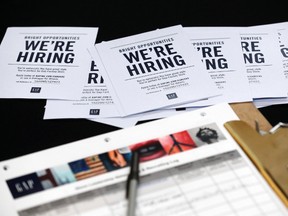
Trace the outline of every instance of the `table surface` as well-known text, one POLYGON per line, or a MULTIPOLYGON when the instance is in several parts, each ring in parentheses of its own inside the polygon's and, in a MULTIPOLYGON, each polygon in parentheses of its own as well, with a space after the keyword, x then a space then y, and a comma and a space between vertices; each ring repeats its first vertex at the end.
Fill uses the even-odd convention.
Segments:
POLYGON ((270 123, 264 115, 256 108, 252 102, 247 102, 243 103, 239 103, 233 104, 230 105, 239 118, 244 121, 248 123, 252 128, 256 129, 256 122, 258 123, 259 129, 265 131, 269 131, 272 127, 271 123, 270 123))
MULTIPOLYGON (((288 21, 288 14, 285 7, 280 3, 270 1, 263 3, 263 1, 209 1, 205 0, 193 1, 167 1, 162 0, 154 1, 119 1, 106 0, 77 2, 73 1, 37 1, 33 0, 21 1, 10 0, 6 2, 2 9, 6 13, 0 13, 0 39, 2 40, 7 27, 14 26, 76 26, 99 27, 97 38, 96 42, 114 39, 173 25, 181 24, 185 27, 194 26, 249 26, 288 21)), ((83 119, 71 119, 43 120, 44 108, 46 100, 30 99, 0 99, 1 131, 1 143, 3 149, 0 153, 0 161, 57 146, 70 142, 120 129, 119 128, 83 119)), ((261 130, 268 130, 280 121, 288 123, 288 105, 275 105, 258 109, 251 103, 240 103, 231 105, 234 110, 240 118, 255 128, 255 120, 259 122, 261 130)))

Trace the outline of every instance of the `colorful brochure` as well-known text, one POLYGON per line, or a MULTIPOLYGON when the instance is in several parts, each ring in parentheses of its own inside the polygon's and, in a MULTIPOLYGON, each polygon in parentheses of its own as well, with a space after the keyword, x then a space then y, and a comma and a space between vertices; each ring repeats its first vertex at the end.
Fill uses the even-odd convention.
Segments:
POLYGON ((219 104, 194 111, 120 130, 70 143, 24 156, 0 162, 0 206, 2 215, 17 216, 26 216, 47 215, 51 216, 82 215, 99 215, 106 216, 126 215, 127 209, 127 201, 125 197, 126 183, 129 171, 132 151, 138 151, 140 158, 140 177, 136 209, 136 215, 200 215, 264 215, 287 215, 287 208, 225 128, 224 124, 228 121, 239 119, 228 104, 219 104))

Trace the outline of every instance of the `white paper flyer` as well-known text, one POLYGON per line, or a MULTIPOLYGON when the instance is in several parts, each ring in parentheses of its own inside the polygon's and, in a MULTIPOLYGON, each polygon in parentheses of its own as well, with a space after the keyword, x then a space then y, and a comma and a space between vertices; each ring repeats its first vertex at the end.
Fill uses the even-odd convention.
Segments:
POLYGON ((249 27, 192 27, 196 31, 206 31, 210 32, 213 31, 216 33, 219 31, 238 31, 240 37, 243 57, 246 68, 246 74, 248 78, 251 91, 253 99, 257 99, 278 98, 285 98, 287 95, 287 86, 285 82, 285 78, 282 70, 281 55, 279 51, 279 43, 276 29, 270 28, 261 28, 259 25, 256 29, 253 26, 249 27))
MULTIPOLYGON (((250 28, 252 28, 263 29, 261 30, 270 31, 272 29, 277 31, 277 37, 279 44, 278 48, 280 53, 282 64, 282 71, 284 76, 285 84, 286 82, 287 96, 288 94, 288 22, 283 22, 281 23, 277 23, 262 25, 254 26, 250 28)), ((254 103, 256 107, 260 107, 267 106, 275 104, 283 104, 288 103, 288 99, 286 98, 276 98, 278 99, 272 98, 274 99, 271 98, 267 99, 261 99, 254 101, 254 103)))
POLYGON ((0 98, 27 98, 50 99, 80 99, 84 82, 86 78, 86 72, 89 67, 89 59, 85 58, 85 53, 87 48, 95 44, 98 28, 96 27, 18 27, 8 27, 1 44, 0 51, 0 77, 0 98))
POLYGON ((86 72, 86 81, 82 88, 82 95, 81 100, 47 100, 45 108, 44 119, 67 118, 100 118, 119 115, 117 108, 113 102, 113 98, 106 87, 105 80, 101 74, 104 69, 94 46, 91 46, 87 51, 86 56, 90 63, 89 71, 86 72))
POLYGON ((261 30, 254 28, 240 28, 240 37, 244 60, 246 66, 248 79, 251 87, 252 95, 254 99, 261 98, 283 98, 287 97, 287 86, 283 72, 282 66, 281 55, 279 51, 279 45, 278 36, 276 30, 272 29, 261 30))
POLYGON ((209 99, 183 105, 179 106, 194 107, 198 107, 212 105, 223 102, 231 103, 252 101, 252 96, 247 77, 245 72, 246 70, 243 58, 240 39, 238 31, 202 31, 193 27, 184 27, 185 30, 189 36, 191 47, 200 57, 207 73, 208 73, 215 86, 223 93, 219 96, 209 98, 209 99))
POLYGON ((110 81, 106 83, 109 89, 114 91, 117 96, 118 100, 116 104, 119 108, 121 116, 125 116, 169 106, 195 101, 217 95, 221 94, 211 80, 208 74, 203 72, 204 69, 200 59, 190 48, 190 44, 186 34, 181 25, 170 27, 127 37, 100 43, 95 45, 105 68, 105 75, 110 81))
POLYGON ((151 111, 141 113, 124 117, 117 117, 101 118, 97 118, 87 119, 89 120, 97 122, 114 126, 122 128, 125 128, 134 126, 139 122, 147 121, 156 120, 168 117, 189 111, 195 110, 198 108, 192 108, 188 107, 190 108, 169 109, 159 109, 151 111))

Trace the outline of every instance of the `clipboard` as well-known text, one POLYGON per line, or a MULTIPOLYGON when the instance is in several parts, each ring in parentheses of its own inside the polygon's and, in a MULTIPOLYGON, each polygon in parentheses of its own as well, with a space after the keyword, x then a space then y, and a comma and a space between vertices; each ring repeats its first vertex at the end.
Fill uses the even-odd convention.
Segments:
POLYGON ((287 124, 280 123, 274 127, 267 133, 260 133, 245 122, 241 120, 233 120, 225 123, 224 126, 227 130, 248 156, 271 187, 283 202, 287 208, 288 206, 288 129, 287 124), (287 127, 283 127, 284 124, 287 127))
POLYGON ((0 207, 2 215, 16 216, 23 215, 43 215, 57 212, 59 216, 61 211, 66 215, 92 214, 96 212, 101 215, 108 213, 118 215, 125 214, 127 203, 125 196, 125 187, 129 173, 128 165, 132 162, 131 151, 140 151, 139 183, 140 189, 136 198, 142 202, 138 207, 138 212, 143 212, 147 215, 156 213, 179 215, 187 214, 224 215, 247 215, 256 213, 260 215, 264 212, 271 215, 287 215, 288 208, 284 205, 257 170, 243 152, 229 133, 223 126, 226 122, 239 119, 229 105, 224 103, 190 112, 188 112, 129 128, 99 135, 27 155, 0 162, 0 207), (202 138, 198 138, 199 131, 204 131, 202 138), (114 159, 116 150, 120 163, 114 159), (204 138, 212 137, 213 141, 204 138))

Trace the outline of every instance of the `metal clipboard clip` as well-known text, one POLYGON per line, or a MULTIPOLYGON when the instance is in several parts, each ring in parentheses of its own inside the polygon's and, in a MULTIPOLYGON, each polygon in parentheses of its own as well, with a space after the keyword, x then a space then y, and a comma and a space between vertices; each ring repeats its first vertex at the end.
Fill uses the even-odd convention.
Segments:
POLYGON ((256 121, 256 130, 249 125, 245 122, 240 120, 233 121, 225 122, 224 126, 248 156, 271 187, 282 201, 288 208, 288 124, 280 122, 270 130, 268 132, 260 130, 258 123, 256 121))
POLYGON ((268 133, 272 134, 276 132, 279 128, 283 127, 284 128, 288 128, 288 123, 284 123, 280 122, 272 128, 267 132, 260 129, 259 122, 257 121, 255 121, 255 128, 256 130, 259 134, 264 135, 268 133))

